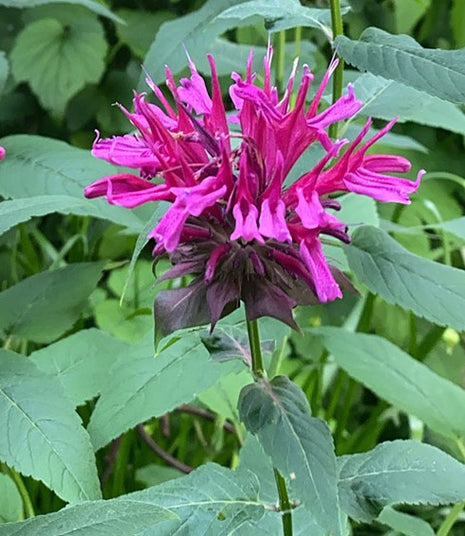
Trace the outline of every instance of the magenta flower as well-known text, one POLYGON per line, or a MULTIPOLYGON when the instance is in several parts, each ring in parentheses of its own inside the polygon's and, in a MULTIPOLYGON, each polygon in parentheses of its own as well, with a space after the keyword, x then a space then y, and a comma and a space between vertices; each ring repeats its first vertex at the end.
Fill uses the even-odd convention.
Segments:
POLYGON ((6 154, 6 152, 4 148, 5 147, 0 146, 0 161, 3 160, 6 154))
POLYGON ((264 87, 256 86, 250 54, 245 79, 236 73, 231 74, 234 82, 228 91, 238 114, 229 117, 229 122, 240 124, 240 134, 230 132, 213 58, 209 56, 212 84, 211 93, 190 60, 191 77, 183 79, 176 85, 167 67, 167 84, 177 105, 173 108, 156 85, 147 77, 147 82, 162 106, 147 103, 145 94, 134 94, 134 113, 122 109, 137 130, 137 134, 95 140, 93 154, 110 162, 137 170, 135 174, 123 173, 102 178, 86 188, 85 195, 90 198, 105 195, 109 202, 127 207, 134 207, 147 202, 163 200, 173 203, 149 236, 155 239, 154 257, 168 253, 173 266, 161 279, 191 274, 195 277, 188 287, 159 292, 155 305, 158 328, 165 333, 184 327, 210 322, 214 326, 218 319, 237 307, 242 299, 249 321, 265 315, 277 318, 296 328, 291 311, 298 304, 314 304, 342 297, 341 287, 350 287, 348 280, 334 267, 329 265, 322 250, 321 235, 328 235, 349 243, 346 225, 333 214, 341 205, 327 194, 348 191, 367 195, 377 200, 409 203, 409 195, 418 188, 423 171, 419 172, 415 182, 389 174, 407 172, 410 168, 410 162, 400 156, 367 154, 367 150, 393 126, 393 120, 368 141, 363 142, 371 124, 370 119, 352 144, 347 140, 331 141, 326 129, 333 123, 352 117, 362 107, 349 84, 346 94, 326 109, 319 111, 321 97, 338 60, 333 60, 310 105, 306 105, 307 92, 313 76, 305 65, 293 108, 290 103, 297 65, 296 61, 283 97, 279 100, 276 88, 272 87, 270 71, 272 52, 271 46, 264 60, 264 87), (320 162, 288 187, 283 186, 286 177, 300 156, 313 143, 320 143, 327 153, 320 162))

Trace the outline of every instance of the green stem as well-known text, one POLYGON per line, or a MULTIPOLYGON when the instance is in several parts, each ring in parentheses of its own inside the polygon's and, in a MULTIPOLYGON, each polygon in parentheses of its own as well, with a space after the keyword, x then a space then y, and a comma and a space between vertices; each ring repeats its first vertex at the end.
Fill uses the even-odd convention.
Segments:
POLYGON ((292 536, 293 532, 292 521, 291 507, 286 487, 285 480, 276 468, 274 468, 274 473, 277 486, 280 506, 282 513, 283 536, 292 536))
MULTIPOLYGON (((340 0, 330 0, 331 19, 332 23, 333 39, 340 35, 343 35, 343 24, 340 4, 340 0)), ((343 60, 339 58, 339 63, 333 75, 333 89, 332 102, 333 104, 342 96, 344 64, 343 60)), ((338 123, 332 123, 329 128, 329 134, 332 139, 337 138, 338 130, 338 123)))
POLYGON ((286 37, 285 30, 281 30, 278 34, 278 51, 276 81, 276 85, 278 89, 278 92, 282 92, 284 76, 285 60, 285 49, 286 37))
POLYGON ((14 470, 7 466, 3 464, 7 472, 14 482, 21 496, 23 504, 25 519, 35 517, 35 513, 33 505, 27 489, 20 474, 14 470))
POLYGON ((465 506, 465 502, 462 502, 455 505, 450 511, 444 520, 437 532, 437 536, 447 536, 449 533, 455 522, 465 506))
POLYGON ((247 321, 247 328, 249 341, 250 345, 252 364, 252 371, 255 377, 260 378, 265 375, 261 351, 260 341, 260 337, 258 329, 258 323, 257 319, 252 321, 247 321))
MULTIPOLYGON (((265 375, 261 351, 260 338, 257 319, 252 321, 247 321, 247 328, 251 354, 252 370, 254 377, 257 379, 263 378, 265 375)), ((280 508, 282 514, 283 536, 292 536, 293 532, 292 527, 292 518, 291 509, 286 487, 285 480, 276 468, 274 468, 274 473, 278 492, 280 508)))

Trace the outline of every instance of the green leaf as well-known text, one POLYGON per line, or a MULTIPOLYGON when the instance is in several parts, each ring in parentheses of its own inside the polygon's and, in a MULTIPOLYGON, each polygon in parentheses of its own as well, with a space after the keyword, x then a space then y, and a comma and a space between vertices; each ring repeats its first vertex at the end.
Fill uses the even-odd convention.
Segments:
POLYGON ((103 389, 90 420, 88 428, 95 450, 97 450, 128 429, 145 420, 165 414, 182 404, 192 401, 197 394, 215 383, 220 376, 240 370, 241 366, 239 362, 217 363, 211 361, 197 333, 183 333, 180 338, 161 351, 157 356, 153 358, 153 337, 147 338, 130 347, 127 353, 117 360, 110 370, 112 382, 103 389), (118 390, 113 386, 118 384, 118 390))
POLYGON ((58 382, 38 369, 28 358, 5 350, 0 350, 0 428, 4 431, 0 436, 0 459, 24 474, 40 480, 66 502, 100 499, 100 490, 95 460, 90 441, 74 408, 63 392, 58 382))
POLYGON ((378 336, 350 332, 340 328, 323 327, 311 331, 323 336, 325 346, 332 354, 336 363, 355 379, 398 408, 417 417, 433 430, 453 440, 465 435, 465 391, 445 378, 441 377, 388 341, 378 336))
MULTIPOLYGON (((229 7, 240 3, 244 0, 209 0, 198 10, 163 24, 157 34, 144 60, 144 65, 155 83, 159 83, 165 80, 164 66, 168 64, 174 75, 187 65, 186 49, 194 58, 204 56, 210 51, 210 42, 235 24, 228 20, 216 20, 216 17, 229 7)), ((139 88, 145 88, 145 76, 141 76, 139 83, 139 88)))
POLYGON ((108 382, 108 370, 120 354, 127 353, 130 349, 129 345, 93 328, 80 331, 51 345, 34 352, 30 356, 33 363, 41 370, 51 376, 55 376, 57 380, 62 386, 65 393, 75 406, 80 405, 98 395, 108 382))
POLYGON ((0 293, 0 330, 7 334, 25 338, 32 341, 42 343, 50 342, 56 339, 70 328, 78 318, 87 302, 87 298, 94 289, 101 276, 104 262, 76 263, 56 270, 39 273, 28 278, 0 293))
POLYGON ((412 440, 384 442, 367 453, 339 457, 339 487, 341 506, 353 519, 369 522, 376 518, 383 507, 401 504, 437 505, 454 503, 465 500, 465 466, 450 456, 435 447, 412 440))
POLYGON ((429 524, 424 520, 405 513, 397 511, 390 507, 385 507, 376 520, 386 525, 405 536, 435 536, 435 533, 429 524))
POLYGON ((198 536, 228 536, 236 533, 236 529, 249 520, 259 521, 264 511, 264 505, 258 498, 258 483, 256 477, 248 471, 235 471, 213 464, 206 464, 185 477, 173 480, 151 488, 110 500, 71 506, 57 513, 37 517, 20 524, 9 525, 4 528, 0 527, 0 536, 35 536, 39 534, 50 536, 65 536, 73 534, 82 534, 86 536, 112 536, 117 533, 126 536, 137 536, 143 534, 162 536, 172 536, 176 534, 186 534, 198 536), (155 525, 170 515, 176 515, 178 519, 155 525))
POLYGON ((117 11, 118 16, 125 22, 116 26, 117 35, 121 42, 127 44, 133 53, 139 57, 143 57, 148 51, 161 24, 176 17, 175 12, 166 10, 146 11, 139 9, 130 9, 122 8, 117 11))
POLYGON ((397 116, 400 122, 411 121, 424 125, 443 128, 456 133, 465 134, 465 115, 457 106, 452 103, 430 95, 401 83, 368 73, 365 73, 357 78, 354 83, 354 90, 356 95, 364 104, 358 113, 387 120, 397 116))
POLYGON ((343 59, 360 70, 367 71, 385 78, 397 81, 437 97, 459 104, 465 101, 465 50, 451 50, 429 49, 423 48, 412 37, 405 35, 392 35, 377 28, 368 28, 362 34, 359 40, 355 41, 343 36, 336 37, 336 44, 338 52, 343 59))
POLYGON ((0 523, 3 523, 19 521, 23 515, 23 505, 21 496, 14 482, 9 475, 0 473, 0 496, 2 499, 0 505, 0 523))
POLYGON ((465 271, 437 263, 412 254, 401 246, 384 231, 370 226, 361 226, 353 232, 351 244, 344 247, 350 266, 359 281, 365 284, 372 292, 381 295, 387 302, 397 304, 439 325, 448 325, 460 331, 465 329, 465 271))
POLYGON ((98 1, 86 0, 0 0, 0 5, 16 8, 23 9, 48 4, 55 4, 53 3, 79 5, 85 7, 97 14, 111 19, 117 22, 121 22, 121 20, 107 8, 98 1))
POLYGON ((0 50, 0 94, 2 94, 4 87, 8 77, 9 70, 9 66, 8 61, 4 52, 0 50))
POLYGON ((136 342, 152 329, 153 325, 153 315, 150 308, 135 309, 115 299, 108 299, 97 304, 94 308, 96 323, 99 328, 124 341, 131 342, 136 342))
POLYGON ((252 17, 259 16, 265 18, 265 25, 268 30, 277 31, 284 30, 298 26, 303 26, 315 28, 322 30, 326 35, 330 36, 331 15, 329 9, 310 8, 301 5, 299 1, 293 0, 250 0, 239 6, 232 6, 221 13, 218 17, 219 20, 223 20, 234 19, 236 24, 247 22, 249 24, 252 17))
POLYGON ((112 536, 119 534, 126 536, 140 536, 144 530, 155 530, 157 535, 162 533, 163 522, 177 518, 175 514, 154 504, 148 504, 135 499, 129 495, 114 499, 103 501, 102 500, 75 505, 47 515, 41 515, 22 522, 0 526, 0 536, 36 536, 40 535, 55 536, 112 536))
POLYGON ((303 392, 285 376, 277 376, 270 382, 264 379, 243 388, 239 401, 239 414, 247 429, 257 436, 266 454, 271 458, 273 466, 279 470, 290 484, 291 498, 303 501, 306 508, 313 516, 317 524, 336 535, 342 534, 337 488, 336 460, 332 438, 326 423, 311 416, 308 402, 303 392))
MULTIPOLYGON (((143 229, 144 223, 133 211, 107 203, 105 199, 94 199, 86 200, 83 196, 83 191, 86 186, 99 178, 121 172, 121 168, 116 167, 94 157, 87 151, 69 145, 62 141, 37 136, 15 135, 0 139, 0 145, 4 146, 9 156, 2 161, 0 168, 0 195, 9 198, 37 198, 37 215, 45 214, 42 210, 52 211, 52 203, 56 200, 55 211, 58 212, 92 216, 109 220, 139 232, 143 229), (45 196, 51 196, 50 205, 45 196)), ((7 205, 6 211, 10 210, 14 213, 17 209, 18 219, 20 214, 27 215, 28 209, 33 216, 33 205, 36 201, 7 205)))
POLYGON ((59 116, 63 115, 67 102, 84 87, 86 83, 97 83, 104 72, 107 47, 103 27, 95 16, 78 17, 69 24, 64 24, 55 19, 40 19, 29 24, 18 34, 15 45, 10 55, 13 75, 18 82, 27 81, 43 106, 59 116))

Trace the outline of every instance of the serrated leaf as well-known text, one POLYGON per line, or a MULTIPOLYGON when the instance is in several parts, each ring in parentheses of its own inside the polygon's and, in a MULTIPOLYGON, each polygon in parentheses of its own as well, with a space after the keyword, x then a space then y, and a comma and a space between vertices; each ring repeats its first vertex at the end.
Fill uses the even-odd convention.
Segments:
POLYGON ((43 106, 59 116, 63 114, 67 102, 84 87, 86 83, 97 83, 104 72, 107 47, 103 28, 96 17, 78 17, 69 24, 64 24, 55 19, 42 19, 29 23, 18 35, 10 56, 13 74, 17 81, 27 81, 43 106))
POLYGON ((405 412, 415 415, 433 430, 452 439, 465 436, 465 391, 448 380, 438 375, 426 366, 411 357, 386 339, 373 335, 349 332, 341 328, 325 327, 315 328, 312 332, 323 335, 325 346, 332 354, 337 364, 351 376, 365 385, 379 396, 405 412))
POLYGON ((443 128, 456 133, 465 134, 465 115, 457 106, 452 103, 405 85, 405 84, 368 73, 365 73, 357 78, 354 83, 354 90, 357 97, 364 103, 358 113, 387 120, 398 117, 400 122, 411 121, 424 125, 443 128))
POLYGON ((397 304, 439 325, 448 325, 458 330, 465 330, 465 271, 428 260, 410 253, 381 229, 369 226, 361 226, 353 232, 351 244, 344 247, 349 264, 359 281, 363 283, 374 293, 378 294, 388 302, 397 304))
POLYGON ((438 505, 459 502, 465 500, 465 466, 450 456, 435 447, 411 440, 384 442, 367 453, 344 456, 338 459, 339 471, 339 489, 341 506, 355 520, 371 522, 385 506, 400 504, 438 505))
POLYGON ((392 35, 377 28, 367 28, 361 35, 359 40, 352 40, 344 36, 338 36, 335 41, 339 55, 347 62, 363 71, 368 71, 376 75, 402 83, 432 95, 459 104, 465 101, 465 50, 445 50, 424 48, 411 37, 407 35, 392 35))
POLYGON ((233 19, 242 23, 256 16, 264 17, 265 21, 265 25, 268 30, 277 31, 285 30, 297 26, 304 26, 316 28, 324 31, 325 34, 330 34, 331 16, 329 9, 311 8, 303 6, 296 0, 250 0, 239 6, 232 6, 221 13, 217 18, 221 20, 233 19))
POLYGON ((258 498, 258 483, 256 477, 248 471, 235 471, 210 463, 197 469, 187 476, 141 491, 110 500, 71 506, 57 513, 37 517, 28 521, 0 527, 0 536, 35 536, 40 533, 49 536, 65 536, 78 533, 73 531, 73 525, 84 525, 81 534, 88 536, 112 536, 117 533, 126 536, 152 535, 161 536, 172 536, 176 534, 194 534, 198 536, 229 536, 248 519, 258 521, 263 515, 264 505, 258 498), (167 513, 174 514, 178 519, 151 527, 166 518, 167 513), (152 523, 150 516, 151 511, 153 516, 152 523), (84 528, 89 523, 89 529, 84 528))
POLYGON ((435 536, 435 532, 427 522, 422 519, 403 512, 400 512, 390 507, 385 507, 376 520, 386 525, 405 536, 435 536))
MULTIPOLYGON (((235 24, 225 20, 214 20, 217 16, 229 7, 241 3, 245 0, 208 0, 205 4, 198 10, 163 24, 157 34, 144 60, 144 65, 154 82, 159 83, 165 80, 165 64, 169 66, 174 75, 187 65, 186 50, 193 56, 195 62, 196 57, 205 56, 209 51, 210 42, 235 24)), ((145 76, 141 76, 139 83, 139 88, 145 88, 145 76)))
POLYGON ((5 432, 0 435, 0 459, 22 473, 42 481, 60 497, 69 503, 100 498, 100 491, 95 460, 90 441, 74 408, 61 389, 57 381, 41 371, 26 357, 4 350, 0 350, 0 428, 5 432))
POLYGON ((148 338, 131 347, 127 353, 113 365, 110 371, 112 382, 102 392, 90 420, 88 428, 94 447, 97 450, 128 429, 147 419, 165 414, 182 404, 192 401, 198 393, 213 385, 221 375, 240 370, 241 366, 239 362, 215 363, 210 360, 207 352, 196 333, 183 333, 181 338, 161 351, 157 356, 153 357, 153 338, 148 338), (118 385, 118 389, 114 389, 114 385, 118 385))
POLYGON ((56 270, 39 273, 28 278, 7 289, 0 293, 0 330, 7 334, 25 338, 34 342, 45 343, 55 340, 75 323, 87 302, 87 298, 94 289, 101 276, 104 262, 75 263, 56 270))
POLYGON ((19 523, 0 525, 0 536, 36 536, 40 535, 55 536, 112 536, 119 534, 126 536, 139 536, 145 529, 162 530, 160 524, 169 520, 177 519, 175 514, 154 504, 147 504, 136 499, 131 499, 129 495, 105 501, 98 501, 75 505, 54 513, 38 516, 19 523))
POLYGON ((107 8, 99 2, 90 0, 0 0, 0 5, 22 9, 48 4, 58 3, 63 4, 67 4, 80 5, 87 8, 97 14, 111 19, 117 22, 121 22, 121 20, 107 8))
POLYGON ((265 452, 271 459, 272 463, 284 476, 289 483, 291 491, 291 498, 302 501, 319 526, 337 535, 342 534, 337 488, 336 460, 332 438, 326 423, 311 416, 307 399, 299 387, 283 376, 277 376, 270 382, 264 378, 242 389, 239 400, 239 416, 250 432, 257 436, 265 452))
MULTIPOLYGON (((0 145, 4 146, 8 154, 8 158, 4 159, 0 168, 0 195, 9 198, 39 198, 37 202, 38 212, 41 206, 43 210, 52 209, 52 204, 56 200, 55 211, 58 212, 92 216, 109 220, 139 232, 143 229, 144 224, 134 211, 108 204, 105 199, 94 199, 86 200, 83 195, 84 188, 92 182, 102 177, 118 173, 120 169, 94 157, 88 151, 73 147, 62 141, 37 136, 15 135, 0 139, 0 145), (50 196, 50 205, 45 199, 50 196)), ((19 203, 8 207, 33 211, 34 201, 24 201, 24 206, 19 203)))
POLYGON ((19 521, 23 515, 23 505, 21 496, 14 482, 9 475, 0 473, 0 496, 2 499, 0 503, 0 523, 3 523, 19 521))
POLYGON ((112 337, 96 329, 92 328, 78 332, 53 344, 32 353, 29 358, 39 369, 51 376, 55 376, 57 380, 62 386, 64 392, 76 407, 98 395, 109 380, 108 375, 108 370, 120 354, 127 352, 131 349, 127 344, 112 337))

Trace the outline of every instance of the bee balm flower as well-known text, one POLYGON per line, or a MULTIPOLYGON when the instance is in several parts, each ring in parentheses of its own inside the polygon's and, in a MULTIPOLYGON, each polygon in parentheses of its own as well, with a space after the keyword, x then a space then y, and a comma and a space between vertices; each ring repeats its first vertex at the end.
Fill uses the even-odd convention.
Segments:
POLYGON ((168 254, 173 266, 162 279, 191 274, 194 278, 188 287, 158 292, 155 306, 158 329, 165 333, 181 328, 209 322, 214 326, 218 319, 237 307, 242 299, 249 321, 265 315, 277 318, 296 328, 291 311, 298 304, 314 304, 342 297, 341 288, 350 284, 340 271, 328 264, 322 249, 321 238, 324 234, 349 243, 346 225, 334 215, 341 206, 327 194, 348 191, 369 196, 377 200, 409 203, 409 195, 416 190, 423 172, 419 172, 415 182, 389 174, 409 171, 410 163, 403 157, 388 155, 368 155, 367 150, 393 126, 393 120, 370 140, 363 141, 371 124, 370 119, 352 144, 344 140, 331 141, 327 132, 329 125, 352 117, 361 107, 350 84, 345 95, 323 111, 318 110, 322 95, 338 60, 333 60, 311 103, 306 105, 307 92, 313 76, 305 65, 293 108, 290 103, 297 67, 295 63, 282 99, 271 83, 270 69, 272 54, 271 46, 264 60, 264 86, 259 88, 252 72, 252 53, 249 57, 245 78, 233 72, 230 95, 237 112, 229 121, 240 125, 240 134, 230 132, 213 57, 209 57, 212 85, 210 93, 193 62, 189 60, 191 75, 176 85, 170 70, 166 69, 167 85, 174 98, 175 108, 170 105, 159 88, 147 76, 147 83, 160 102, 160 106, 147 102, 145 94, 134 94, 134 112, 121 108, 137 130, 137 134, 95 140, 92 154, 109 162, 135 169, 135 173, 122 173, 102 178, 86 188, 86 197, 106 196, 108 202, 131 208, 144 203, 164 200, 172 204, 149 236, 155 239, 154 257, 168 254), (285 179, 300 156, 313 143, 319 143, 326 153, 319 163, 289 186, 284 186, 285 179))

